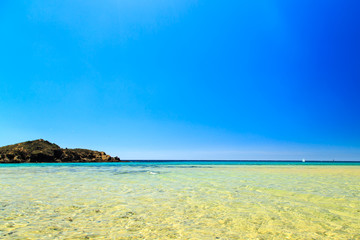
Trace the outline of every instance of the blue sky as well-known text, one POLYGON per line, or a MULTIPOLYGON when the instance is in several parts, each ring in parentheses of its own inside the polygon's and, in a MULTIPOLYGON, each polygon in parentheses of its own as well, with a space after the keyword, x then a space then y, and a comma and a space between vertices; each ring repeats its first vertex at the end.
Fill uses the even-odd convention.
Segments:
POLYGON ((159 0, 150 1, 114 0, 95 1, 89 0, 18 1, 2 0, 0 4, 0 146, 43 137, 64 147, 81 147, 102 150, 125 159, 319 159, 360 160, 360 30, 360 2, 335 0, 319 1, 256 0, 252 1, 175 0, 171 1, 159 0))

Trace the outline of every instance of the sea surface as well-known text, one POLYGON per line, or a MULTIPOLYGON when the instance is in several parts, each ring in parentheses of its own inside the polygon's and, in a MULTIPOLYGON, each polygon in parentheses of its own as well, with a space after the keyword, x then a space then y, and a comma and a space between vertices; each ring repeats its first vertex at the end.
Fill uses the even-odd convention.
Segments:
POLYGON ((155 162, 120 163, 42 164, 0 164, 0 239, 360 239, 360 163, 282 162, 155 162))

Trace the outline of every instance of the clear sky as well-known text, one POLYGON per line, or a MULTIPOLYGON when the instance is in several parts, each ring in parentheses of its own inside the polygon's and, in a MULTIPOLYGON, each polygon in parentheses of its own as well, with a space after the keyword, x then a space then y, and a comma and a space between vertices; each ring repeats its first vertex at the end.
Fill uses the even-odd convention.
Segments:
POLYGON ((356 0, 247 0, 225 1, 203 0, 56 0, 48 1, 40 0, 24 1, 0 0, 0 146, 40 138, 56 143, 63 147, 79 147, 102 150, 125 159, 316 159, 360 160, 360 2, 356 0))

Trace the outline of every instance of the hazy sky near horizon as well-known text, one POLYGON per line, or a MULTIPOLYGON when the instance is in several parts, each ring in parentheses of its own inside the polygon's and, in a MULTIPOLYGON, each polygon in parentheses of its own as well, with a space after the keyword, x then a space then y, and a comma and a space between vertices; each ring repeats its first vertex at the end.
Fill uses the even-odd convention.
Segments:
POLYGON ((64 147, 80 147, 102 150, 125 159, 319 159, 360 160, 360 2, 355 0, 299 1, 278 0, 228 1, 198 0, 107 0, 99 1, 87 0, 19 1, 1 0, 0 5, 0 146, 43 137, 64 147))

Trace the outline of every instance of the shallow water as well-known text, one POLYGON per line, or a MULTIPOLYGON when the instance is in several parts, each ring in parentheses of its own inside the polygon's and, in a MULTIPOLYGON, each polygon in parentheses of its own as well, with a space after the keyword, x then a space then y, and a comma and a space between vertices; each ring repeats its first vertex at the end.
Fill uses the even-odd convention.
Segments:
POLYGON ((360 239, 360 166, 310 165, 210 165, 189 164, 185 165, 157 164, 68 164, 60 165, 35 164, 31 165, 9 165, 0 167, 0 239, 176 239, 360 239))

